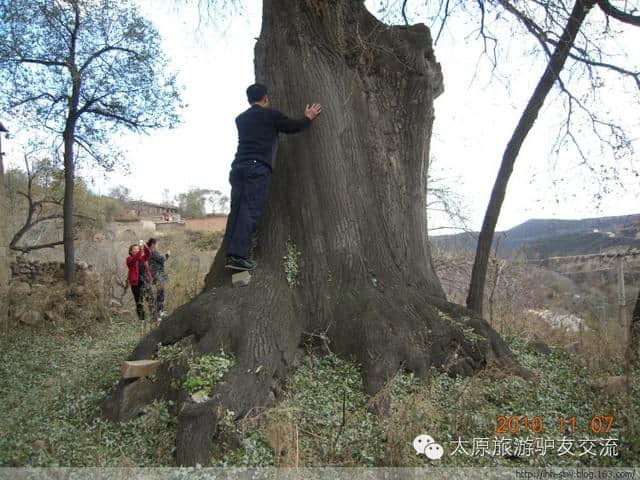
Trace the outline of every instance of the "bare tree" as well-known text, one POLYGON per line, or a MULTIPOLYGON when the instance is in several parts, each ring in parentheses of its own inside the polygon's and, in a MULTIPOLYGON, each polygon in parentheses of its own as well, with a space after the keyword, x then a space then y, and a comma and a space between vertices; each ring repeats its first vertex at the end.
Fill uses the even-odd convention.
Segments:
POLYGON ((522 144, 534 124, 545 99, 563 68, 582 23, 595 2, 590 0, 577 0, 570 17, 545 70, 514 131, 503 156, 503 160, 494 186, 478 241, 467 301, 467 306, 478 313, 482 312, 487 267, 497 221, 505 195, 506 187, 522 144))
MULTIPOLYGON (((574 108, 581 108, 588 114, 594 131, 600 139, 610 144, 615 151, 630 147, 629 141, 623 131, 614 124, 602 121, 592 112, 586 108, 582 101, 567 88, 560 75, 569 57, 586 66, 588 73, 595 82, 594 68, 605 68, 633 78, 640 89, 640 72, 634 72, 621 67, 598 60, 600 51, 595 54, 584 47, 575 43, 580 33, 581 28, 591 9, 597 4, 605 15, 635 26, 640 18, 615 8, 606 0, 576 0, 561 35, 556 40, 553 30, 544 29, 544 25, 537 24, 528 11, 519 9, 507 0, 498 2, 510 13, 514 15, 540 43, 543 49, 549 56, 547 66, 522 114, 503 155, 502 163, 494 185, 479 237, 466 306, 477 312, 482 312, 487 267, 497 221, 504 199, 507 185, 521 147, 535 122, 547 96, 556 82, 568 98, 568 109, 563 134, 576 144, 580 152, 579 142, 571 128, 571 124, 574 108), (601 134, 602 126, 609 131, 613 140, 601 134)), ((550 27, 557 25, 561 16, 555 16, 556 11, 566 9, 563 2, 547 3, 546 20, 550 27)), ((583 39, 590 45, 590 40, 583 35, 583 39)))
POLYGON ((144 132, 157 127, 176 125, 180 101, 174 77, 165 75, 166 61, 161 49, 158 34, 149 22, 141 17, 132 1, 111 2, 104 0, 63 0, 56 2, 44 0, 0 1, 0 92, 0 100, 5 108, 31 125, 48 131, 61 140, 65 175, 65 193, 63 203, 64 226, 65 280, 71 284, 75 281, 74 221, 73 216, 75 170, 79 160, 86 157, 109 170, 120 159, 108 140, 115 131, 122 129, 144 132))
POLYGON ((13 236, 9 244, 10 249, 23 253, 27 253, 34 250, 49 248, 64 244, 63 240, 59 240, 40 244, 26 245, 24 244, 20 245, 21 240, 35 227, 44 223, 53 222, 63 219, 62 210, 62 199, 56 199, 50 196, 43 195, 41 198, 37 198, 34 189, 34 184, 37 180, 38 175, 38 171, 30 165, 27 154, 25 154, 24 159, 25 169, 27 177, 27 187, 25 192, 20 190, 16 193, 26 199, 27 203, 27 211, 24 223, 13 236))
POLYGON ((222 194, 222 192, 218 190, 212 190, 207 200, 208 203, 211 207, 213 213, 220 214, 228 213, 230 198, 226 195, 222 194))
POLYGON ((429 219, 429 230, 431 233, 443 230, 459 230, 468 231, 468 226, 469 218, 466 212, 467 208, 463 197, 460 192, 451 186, 461 179, 457 178, 451 178, 440 171, 434 172, 434 165, 437 166, 437 162, 430 159, 426 183, 427 183, 427 202, 426 206, 429 219), (445 224, 438 224, 434 225, 434 218, 447 220, 445 224))

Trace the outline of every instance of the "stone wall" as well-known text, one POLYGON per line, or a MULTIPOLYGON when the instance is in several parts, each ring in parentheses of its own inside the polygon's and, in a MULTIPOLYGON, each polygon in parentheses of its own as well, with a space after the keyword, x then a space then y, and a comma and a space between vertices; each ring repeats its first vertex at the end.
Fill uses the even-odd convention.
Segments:
MULTIPOLYGON (((19 257, 16 261, 12 262, 10 266, 11 270, 11 283, 20 281, 32 284, 35 283, 48 285, 60 282, 64 280, 64 262, 51 262, 29 261, 19 257)), ((77 283, 79 286, 83 286, 87 283, 88 279, 93 273, 93 267, 84 262, 80 262, 75 264, 77 283)))
POLYGON ((8 291, 8 303, 6 315, 9 322, 34 326, 46 323, 58 323, 68 318, 77 316, 89 312, 93 315, 100 312, 101 293, 93 267, 83 262, 76 264, 76 287, 72 290, 68 289, 64 281, 64 262, 46 262, 30 261, 20 257, 10 265, 11 275, 8 291))

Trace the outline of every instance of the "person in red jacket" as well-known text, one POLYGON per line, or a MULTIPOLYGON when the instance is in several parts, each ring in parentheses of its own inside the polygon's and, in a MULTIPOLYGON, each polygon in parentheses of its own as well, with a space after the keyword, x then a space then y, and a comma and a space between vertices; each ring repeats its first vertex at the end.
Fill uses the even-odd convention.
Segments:
POLYGON ((151 252, 141 239, 139 244, 134 244, 129 247, 129 255, 126 260, 128 271, 128 279, 135 301, 138 318, 143 321, 145 320, 144 303, 146 299, 148 303, 151 296, 151 284, 152 278, 148 262, 151 252))

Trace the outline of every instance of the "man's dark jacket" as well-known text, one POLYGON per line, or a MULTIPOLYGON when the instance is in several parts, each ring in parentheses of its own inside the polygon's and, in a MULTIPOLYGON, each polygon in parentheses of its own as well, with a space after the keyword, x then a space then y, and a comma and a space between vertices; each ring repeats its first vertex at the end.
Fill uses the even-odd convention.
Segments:
POLYGON ((155 282, 165 282, 168 280, 168 276, 165 270, 165 261, 169 254, 163 255, 155 250, 153 250, 150 257, 148 262, 150 267, 154 283, 155 282))
POLYGON ((264 163, 273 170, 277 150, 279 133, 296 133, 302 131, 311 124, 311 120, 306 117, 299 119, 290 119, 277 110, 263 107, 255 104, 236 118, 236 123, 238 130, 238 149, 231 168, 243 166, 241 164, 257 161, 264 163))

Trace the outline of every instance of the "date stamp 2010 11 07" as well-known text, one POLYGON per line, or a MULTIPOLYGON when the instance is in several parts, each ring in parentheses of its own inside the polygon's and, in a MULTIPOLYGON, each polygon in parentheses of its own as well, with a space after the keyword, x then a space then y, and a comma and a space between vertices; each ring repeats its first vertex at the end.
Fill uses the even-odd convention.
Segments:
MULTIPOLYGON (((513 434, 524 432, 529 433, 543 433, 547 428, 548 423, 540 416, 498 416, 497 420, 496 433, 513 434)), ((596 434, 608 434, 615 425, 615 417, 612 415, 594 415, 587 424, 587 431, 596 434)), ((579 428, 579 422, 575 416, 564 417, 560 416, 552 423, 554 431, 561 433, 575 433, 579 428)))

